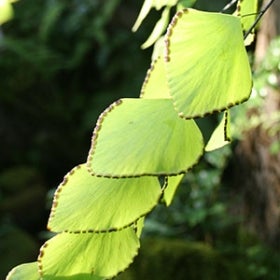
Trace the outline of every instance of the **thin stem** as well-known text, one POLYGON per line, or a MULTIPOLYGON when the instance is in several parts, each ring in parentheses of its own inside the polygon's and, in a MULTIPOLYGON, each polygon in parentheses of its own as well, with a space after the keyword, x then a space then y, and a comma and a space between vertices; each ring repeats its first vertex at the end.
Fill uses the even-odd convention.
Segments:
POLYGON ((270 0, 267 4, 259 13, 255 21, 252 26, 248 29, 244 36, 244 39, 246 39, 246 38, 252 31, 256 26, 260 20, 261 18, 273 3, 274 1, 275 0, 270 0))
POLYGON ((225 11, 233 6, 238 0, 233 0, 225 6, 221 11, 221 13, 225 12, 225 11))

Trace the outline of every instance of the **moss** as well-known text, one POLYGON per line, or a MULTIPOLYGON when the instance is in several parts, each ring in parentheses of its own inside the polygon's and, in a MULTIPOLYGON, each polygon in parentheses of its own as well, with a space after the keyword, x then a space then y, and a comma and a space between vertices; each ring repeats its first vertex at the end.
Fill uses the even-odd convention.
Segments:
POLYGON ((136 258, 134 264, 126 271, 117 277, 118 280, 134 280, 139 279, 168 280, 172 279, 181 280, 195 280, 199 279, 208 280, 235 280, 248 279, 247 274, 238 260, 235 262, 231 262, 225 258, 212 248, 206 244, 195 242, 186 242, 182 240, 158 239, 144 239, 139 254, 136 258))

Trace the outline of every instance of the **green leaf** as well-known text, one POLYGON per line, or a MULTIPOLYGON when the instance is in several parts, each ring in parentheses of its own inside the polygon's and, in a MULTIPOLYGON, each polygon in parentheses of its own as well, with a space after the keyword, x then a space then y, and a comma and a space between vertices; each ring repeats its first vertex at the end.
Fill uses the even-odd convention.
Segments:
POLYGON ((152 9, 153 5, 153 0, 145 0, 142 7, 140 12, 133 27, 132 26, 132 31, 135 32, 137 31, 139 27, 150 11, 152 9))
POLYGON ((167 6, 173 6, 179 1, 177 0, 154 0, 154 7, 158 10, 160 10, 162 7, 167 6))
POLYGON ((142 217, 135 223, 135 231, 137 235, 137 236, 139 239, 142 233, 143 227, 144 229, 144 223, 145 219, 146 218, 142 217))
POLYGON ((161 36, 155 43, 153 49, 152 57, 152 61, 158 60, 157 59, 161 56, 163 56, 165 47, 165 36, 161 36))
POLYGON ((179 6, 181 8, 188 8, 193 6, 197 0, 180 0, 178 3, 177 7, 179 6))
MULTIPOLYGON (((253 24, 257 16, 258 6, 258 0, 239 0, 237 6, 237 14, 240 18, 242 26, 242 28, 244 32, 248 31, 253 24)), ((247 46, 251 44, 254 41, 255 37, 255 30, 252 30, 252 31, 247 37, 245 40, 245 45, 247 46)))
POLYGON ((168 83, 167 85, 166 75, 163 57, 161 56, 156 60, 152 62, 151 66, 146 75, 144 82, 142 86, 141 93, 140 97, 143 98, 153 99, 154 98, 158 99, 163 98, 171 98, 169 92, 168 83))
POLYGON ((72 232, 81 231, 105 231, 123 228, 133 223, 140 217, 151 211, 157 204, 162 194, 160 183, 156 177, 148 177, 113 179, 96 177, 91 175, 87 170, 85 164, 78 166, 68 173, 56 191, 48 225, 49 229, 55 232, 63 231, 63 230, 72 232))
POLYGON ((244 101, 249 98, 252 86, 251 71, 246 51, 243 42, 243 37, 241 24, 239 18, 231 15, 198 11, 193 9, 186 9, 177 13, 170 24, 166 37, 166 63, 167 76, 170 93, 174 100, 174 105, 180 116, 187 119, 201 116, 228 108, 244 101))
POLYGON ((162 7, 166 6, 170 7, 175 5, 176 4, 178 0, 145 0, 142 7, 137 19, 132 29, 133 32, 137 31, 137 30, 150 11, 152 8, 156 8, 156 10, 160 10, 162 7))
POLYGON ((129 227, 120 231, 105 233, 93 233, 73 234, 64 232, 57 235, 48 241, 42 246, 38 260, 42 276, 44 280, 54 280, 69 279, 82 280, 110 278, 114 276, 128 267, 137 253, 139 248, 139 241, 133 228, 129 227))
POLYGON ((237 14, 240 18, 243 30, 246 32, 254 23, 257 16, 258 8, 258 0, 239 0, 237 6, 237 14))
POLYGON ((231 139, 230 138, 230 114, 229 110, 226 110, 223 115, 223 117, 219 124, 214 131, 211 136, 205 148, 205 151, 209 152, 220 148, 230 143, 231 139))
POLYGON ((156 24, 152 32, 148 38, 141 46, 142 49, 145 49, 153 45, 157 40, 165 31, 169 22, 169 19, 170 7, 166 7, 163 11, 161 17, 156 24))
POLYGON ((170 99, 122 99, 113 104, 101 114, 93 134, 92 143, 88 159, 88 168, 93 175, 105 177, 134 177, 146 175, 176 175, 185 172, 195 164, 203 153, 203 141, 201 133, 199 129, 193 120, 186 121, 178 117, 174 109, 170 99))
POLYGON ((13 16, 13 9, 11 4, 9 0, 1 0, 0 3, 0 25, 10 20, 13 16))
POLYGON ((6 280, 40 280, 41 278, 39 274, 39 269, 38 264, 37 262, 33 262, 31 263, 27 263, 19 265, 12 269, 9 273, 6 278, 6 280))
POLYGON ((166 206, 168 206, 170 205, 172 201, 176 191, 183 178, 185 174, 180 174, 182 175, 173 176, 169 176, 167 180, 168 181, 167 186, 164 191, 164 193, 163 200, 166 206))

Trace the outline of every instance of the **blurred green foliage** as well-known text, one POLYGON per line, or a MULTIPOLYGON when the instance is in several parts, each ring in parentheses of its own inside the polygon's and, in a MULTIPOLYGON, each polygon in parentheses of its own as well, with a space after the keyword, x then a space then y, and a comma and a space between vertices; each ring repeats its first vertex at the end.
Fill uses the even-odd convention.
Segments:
POLYGON ((34 240, 31 235, 22 230, 18 227, 9 225, 5 225, 0 227, 0 235, 1 241, 6 241, 0 243, 1 258, 0 275, 1 279, 5 279, 7 271, 13 268, 13 264, 18 264, 24 261, 28 262, 34 260, 34 256, 38 253, 39 247, 39 243, 34 240))
POLYGON ((280 36, 272 40, 268 49, 266 55, 257 68, 254 73, 254 86, 252 96, 249 101, 239 106, 238 110, 235 108, 231 109, 234 121, 232 128, 233 138, 242 139, 242 133, 247 130, 260 126, 273 140, 270 146, 271 153, 277 155, 280 150, 280 143, 279 139, 280 127, 280 112, 274 111, 267 115, 267 111, 263 110, 265 99, 268 93, 269 88, 279 92, 280 89, 280 36), (247 112, 251 112, 249 117, 247 112))
POLYGON ((261 63, 255 74, 255 81, 254 86, 260 95, 262 95, 262 91, 264 87, 264 85, 268 85, 276 89, 280 87, 279 75, 280 73, 280 37, 277 37, 271 41, 270 45, 267 51, 267 53, 264 59, 261 63))
POLYGON ((221 280, 225 279, 228 280, 247 280, 249 275, 244 268, 245 265, 237 259, 233 260, 228 259, 210 246, 204 243, 198 242, 189 242, 178 239, 161 238, 150 238, 144 239, 141 245, 140 253, 135 260, 131 267, 116 279, 121 280, 150 279, 159 280, 167 280, 171 279, 182 280, 186 279, 193 280, 201 279, 214 280, 218 279, 221 280))
POLYGON ((0 259, 0 275, 1 280, 13 266, 22 262, 33 261, 38 253, 41 241, 38 237, 38 232, 42 230, 45 226, 46 214, 45 204, 46 190, 45 184, 37 170, 27 166, 21 166, 17 167, 3 169, 0 173, 0 236, 1 240, 0 245, 1 254, 0 259))

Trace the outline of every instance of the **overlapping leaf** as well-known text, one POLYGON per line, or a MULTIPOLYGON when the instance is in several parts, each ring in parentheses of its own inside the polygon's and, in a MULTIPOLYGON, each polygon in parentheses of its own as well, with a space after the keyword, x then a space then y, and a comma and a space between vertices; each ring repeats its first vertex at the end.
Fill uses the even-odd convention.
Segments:
POLYGON ((125 178, 117 179, 101 178, 90 175, 86 168, 85 163, 75 168, 65 176, 63 183, 57 189, 48 225, 49 229, 55 232, 64 231, 105 231, 119 229, 129 225, 145 214, 149 212, 155 207, 159 200, 161 195, 161 187, 157 178, 149 176, 134 178, 125 178))
POLYGON ((13 268, 9 273, 6 278, 6 280, 40 280, 41 278, 39 274, 38 268, 38 264, 37 262, 33 262, 31 263, 27 263, 19 265, 13 268))
POLYGON ((142 7, 137 19, 132 29, 135 33, 139 27, 148 14, 152 8, 156 8, 158 10, 165 6, 172 6, 176 4, 178 0, 145 0, 142 7))
POLYGON ((249 30, 253 24, 255 20, 257 15, 258 5, 258 0, 240 0, 238 1, 237 10, 237 14, 240 18, 242 26, 242 27, 245 32, 249 30))
POLYGON ((141 46, 142 50, 143 49, 147 48, 153 45, 166 30, 167 27, 169 22, 170 7, 165 7, 165 8, 162 13, 161 17, 156 24, 152 32, 148 38, 141 46))
POLYGON ((229 110, 226 110, 223 115, 223 117, 219 124, 214 131, 211 136, 206 146, 205 147, 205 151, 209 152, 210 151, 221 148, 222 147, 230 143, 230 114, 229 110))
POLYGON ((144 227, 145 217, 141 217, 140 219, 136 221, 134 225, 136 234, 139 239, 141 235, 144 227))
POLYGON ((181 175, 173 176, 169 176, 167 182, 167 186, 164 191, 163 200, 166 206, 168 206, 170 205, 172 201, 176 191, 184 176, 184 174, 179 174, 181 175))
MULTIPOLYGON (((238 1, 237 10, 237 14, 240 18, 244 34, 247 33, 253 24, 255 20, 257 15, 258 5, 258 0, 249 0, 251 1, 245 0, 240 0, 238 1)), ((251 44, 254 40, 255 38, 255 34, 253 29, 247 36, 245 39, 245 45, 247 46, 251 44)))
POLYGON ((166 64, 168 83, 171 95, 174 100, 174 105, 180 116, 187 119, 201 116, 233 106, 248 99, 251 91, 252 84, 250 67, 243 41, 243 34, 239 17, 224 14, 204 12, 191 9, 186 9, 177 13, 169 26, 166 38, 166 64))
POLYGON ((170 99, 123 99, 118 102, 110 106, 100 117, 95 128, 87 164, 91 174, 106 177, 131 177, 147 175, 173 175, 185 172, 197 162, 203 152, 203 141, 201 133, 199 129, 193 120, 186 121, 178 117, 174 109, 170 99))
POLYGON ((160 37, 155 43, 153 49, 151 60, 153 61, 157 60, 160 56, 163 56, 165 47, 165 37, 164 35, 160 37))
POLYGON ((139 246, 139 241, 133 228, 130 227, 116 232, 104 233, 93 233, 75 234, 63 232, 57 235, 45 243, 41 249, 39 260, 40 270, 44 280, 59 280, 63 279, 88 280, 100 280, 104 278, 109 278, 114 276, 128 267, 137 253, 139 246))
POLYGON ((141 98, 146 98, 150 99, 157 98, 157 99, 164 98, 171 98, 169 92, 165 70, 164 61, 163 56, 157 58, 157 60, 153 61, 149 70, 148 71, 141 90, 141 98))

